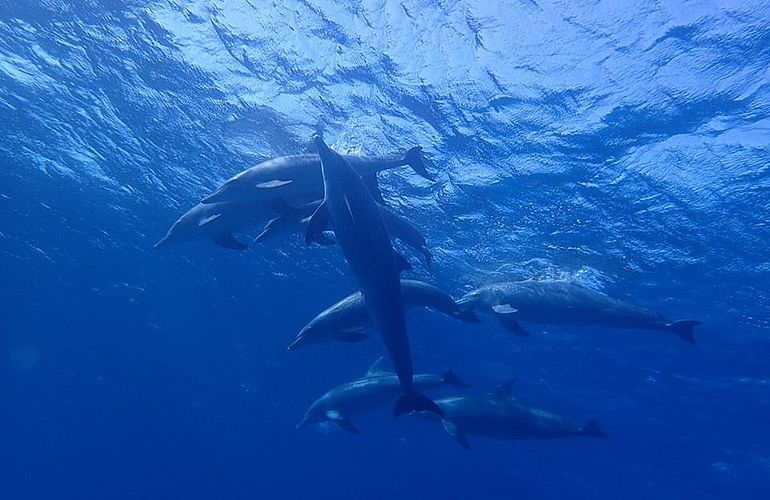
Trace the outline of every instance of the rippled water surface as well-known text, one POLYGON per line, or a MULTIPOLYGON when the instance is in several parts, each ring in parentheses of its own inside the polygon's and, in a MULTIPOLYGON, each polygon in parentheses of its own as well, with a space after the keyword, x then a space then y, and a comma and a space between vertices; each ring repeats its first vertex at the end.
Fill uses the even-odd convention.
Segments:
MULTIPOLYGON (((170 498, 762 498, 770 489, 770 259, 770 6, 764 1, 512 1, 0 0, 0 444, 0 496, 11 499, 170 498), (537 327, 530 339, 513 338, 492 322, 466 326, 436 314, 415 312, 409 322, 417 371, 439 371, 451 366, 480 393, 513 376, 520 401, 578 418, 600 420, 610 439, 497 442, 477 437, 468 453, 436 426, 407 416, 393 424, 388 410, 357 422, 363 433, 354 437, 331 427, 294 430, 307 406, 325 390, 360 375, 381 352, 379 341, 286 352, 284 348, 305 321, 356 287, 338 248, 306 247, 298 233, 237 253, 203 242, 161 250, 151 248, 178 216, 232 175, 270 157, 307 152, 310 134, 318 130, 341 153, 385 156, 421 144, 437 180, 430 183, 406 168, 387 171, 379 179, 388 204, 423 230, 436 257, 431 275, 412 253, 412 278, 430 280, 455 295, 497 280, 566 279, 669 315, 701 319, 696 348, 660 333, 537 327)), ((249 243, 259 226, 238 237, 249 243)))

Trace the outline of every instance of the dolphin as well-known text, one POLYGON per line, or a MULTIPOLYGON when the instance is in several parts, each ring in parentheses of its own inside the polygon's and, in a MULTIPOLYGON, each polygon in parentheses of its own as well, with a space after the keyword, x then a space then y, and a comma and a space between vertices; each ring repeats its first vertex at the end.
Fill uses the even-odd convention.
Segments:
MULTIPOLYGON (((348 296, 321 312, 302 328, 292 343, 288 346, 288 350, 295 350, 304 345, 334 341, 349 342, 359 342, 369 337, 364 331, 371 326, 371 320, 360 292, 356 292, 348 296)), ((471 310, 461 311, 451 296, 433 285, 421 281, 401 279, 402 298, 405 307, 426 307, 440 312, 464 322, 475 323, 479 321, 471 310)))
POLYGON ((502 384, 494 391, 482 397, 455 396, 436 400, 443 412, 442 422, 444 428, 463 447, 471 449, 466 436, 471 434, 506 440, 525 438, 555 438, 579 436, 606 437, 596 421, 592 420, 585 425, 581 425, 571 419, 543 410, 522 405, 512 395, 512 380, 502 384))
POLYGON ((171 227, 165 236, 155 243, 154 248, 162 248, 176 242, 203 239, 209 239, 223 247, 235 250, 245 250, 247 246, 235 239, 232 233, 252 226, 271 217, 275 213, 270 208, 259 203, 224 203, 198 204, 181 216, 171 227))
MULTIPOLYGON (((352 423, 351 418, 377 409, 387 405, 395 400, 401 391, 400 383, 397 376, 382 369, 381 365, 383 358, 379 358, 366 373, 363 377, 335 388, 326 393, 315 401, 306 412, 301 422, 297 425, 298 429, 322 422, 333 422, 348 432, 356 434, 360 431, 352 423)), ((442 375, 436 374, 422 374, 414 375, 414 387, 420 390, 426 390, 446 385, 461 387, 466 387, 465 383, 454 374, 451 369, 442 375)))
MULTIPOLYGON (((432 254, 423 235, 409 220, 398 215, 383 205, 378 203, 385 226, 391 236, 398 239, 423 255, 426 267, 430 270, 432 261, 432 254)), ((322 200, 318 200, 295 207, 287 207, 281 215, 268 221, 260 234, 256 236, 254 242, 262 242, 279 234, 290 232, 302 224, 306 224, 309 216, 313 213, 322 202, 322 200)))
POLYGON ((416 390, 413 385, 413 369, 405 318, 401 289, 400 271, 412 268, 406 259, 394 250, 377 204, 359 175, 345 158, 328 148, 322 138, 316 135, 314 141, 321 159, 321 169, 324 182, 324 199, 309 220, 306 230, 306 243, 314 242, 325 227, 330 226, 360 287, 364 302, 371 318, 378 328, 403 390, 402 396, 397 400, 394 410, 395 418, 406 412, 425 410, 440 413, 440 409, 427 397, 416 390))
MULTIPOLYGON (((321 198, 323 194, 323 181, 321 173, 321 157, 317 154, 306 154, 280 157, 263 162, 239 173, 228 180, 214 192, 203 199, 201 203, 264 201, 279 199, 305 202, 321 198)), ((424 165, 421 147, 410 148, 402 158, 369 158, 348 155, 344 157, 360 176, 370 179, 383 170, 408 165, 417 173, 426 179, 433 180, 424 165)))
POLYGON ((676 333, 679 337, 687 342, 694 344, 693 328, 701 323, 695 320, 670 321, 659 313, 615 299, 573 283, 549 281, 523 281, 500 283, 482 287, 467 294, 457 302, 463 310, 467 308, 492 313, 504 327, 518 335, 528 335, 528 332, 519 325, 519 321, 545 324, 604 327, 623 329, 633 329, 656 330, 676 333))

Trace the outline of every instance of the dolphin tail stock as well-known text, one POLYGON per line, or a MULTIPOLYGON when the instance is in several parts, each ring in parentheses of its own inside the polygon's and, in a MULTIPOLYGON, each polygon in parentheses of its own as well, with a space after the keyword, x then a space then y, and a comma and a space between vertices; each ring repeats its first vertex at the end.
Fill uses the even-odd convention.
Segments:
POLYGON ((425 411, 436 413, 440 416, 443 416, 443 412, 437 404, 425 395, 413 389, 408 389, 400 396, 395 405, 394 410, 394 418, 398 419, 402 414, 425 411))
POLYGON ((590 420, 582 429, 582 433, 585 435, 594 437, 599 438, 606 438, 609 436, 601 429, 597 420, 590 420))
POLYGON ((430 174, 426 169, 422 152, 422 146, 415 146, 406 152, 403 159, 405 163, 409 165, 417 174, 430 181, 434 181, 435 177, 430 174))
POLYGON ((695 346, 694 331, 695 326, 701 325, 701 322, 697 320, 679 320, 665 325, 665 329, 675 333, 683 340, 695 346))
POLYGON ((469 385, 456 375, 452 369, 448 369, 442 377, 442 382, 448 385, 451 385, 457 387, 468 387, 469 385))

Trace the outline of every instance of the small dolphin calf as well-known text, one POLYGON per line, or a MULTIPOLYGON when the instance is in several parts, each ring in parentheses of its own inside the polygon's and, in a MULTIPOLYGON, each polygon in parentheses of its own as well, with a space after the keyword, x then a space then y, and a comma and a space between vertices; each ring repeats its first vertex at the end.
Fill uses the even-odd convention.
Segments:
MULTIPOLYGON (((385 371, 380 367, 383 358, 379 358, 372 366, 363 377, 335 388, 323 395, 310 406, 301 422, 297 425, 297 429, 323 422, 332 422, 349 432, 354 433, 359 432, 350 419, 354 417, 383 407, 393 402, 402 390, 397 375, 385 371)), ((432 374, 419 374, 414 376, 414 386, 421 391, 446 385, 461 387, 467 386, 449 369, 444 375, 432 374)))
POLYGON ((306 232, 306 242, 316 241, 323 229, 330 226, 360 287, 364 302, 371 318, 378 328, 403 390, 403 394, 396 403, 394 411, 395 417, 407 412, 425 410, 441 413, 435 403, 414 388, 412 379, 413 369, 405 319, 401 288, 400 271, 411 268, 405 259, 394 250, 377 204, 360 177, 345 158, 329 149, 318 135, 314 139, 321 161, 321 167, 324 183, 324 200, 309 220, 306 232))
POLYGON ((154 245, 155 248, 161 248, 177 242, 201 239, 209 239, 223 247, 234 250, 244 250, 248 247, 235 239, 232 232, 245 229, 269 218, 274 212, 260 203, 251 203, 230 203, 198 204, 180 217, 171 227, 165 236, 154 245))
MULTIPOLYGON (((422 254, 427 268, 430 270, 432 259, 432 254, 423 235, 411 222, 395 213, 383 205, 378 204, 384 222, 389 234, 422 254)), ((288 207, 282 215, 271 220, 267 223, 260 234, 255 238, 255 242, 261 242, 279 234, 289 232, 307 222, 307 218, 315 211, 323 200, 313 201, 294 208, 288 207)), ((328 243, 332 243, 329 239, 328 243)))
POLYGON ((666 331, 675 333, 684 340, 694 344, 693 328, 701 322, 693 320, 670 321, 656 312, 620 301, 573 283, 555 282, 522 281, 501 283, 483 287, 469 293, 458 301, 460 307, 489 312, 495 316, 505 328, 518 335, 529 335, 519 324, 520 321, 544 324, 603 327, 625 329, 637 329, 666 331))
MULTIPOLYGON (((301 330, 293 342, 288 346, 288 350, 295 350, 304 345, 334 341, 349 342, 359 342, 369 337, 364 331, 371 326, 371 320, 360 291, 348 296, 321 312, 306 325, 301 330)), ((417 307, 426 307, 443 313, 449 316, 465 322, 474 323, 479 321, 472 311, 461 311, 451 296, 431 284, 420 281, 401 279, 402 298, 404 306, 417 307)))
MULTIPOLYGON (((230 202, 267 201, 278 199, 307 202, 321 198, 323 194, 323 182, 321 172, 321 160, 318 154, 307 154, 281 157, 269 160, 241 172, 228 180, 213 193, 202 200, 204 204, 226 201, 230 202)), ((424 166, 420 147, 413 147, 401 158, 370 158, 351 156, 344 157, 352 167, 360 176, 370 178, 383 170, 405 165, 411 166, 414 171, 429 180, 433 179, 424 166)))
POLYGON ((518 402, 511 394, 512 380, 499 386, 494 392, 482 397, 471 397, 459 396, 435 400, 444 412, 442 422, 445 430, 456 439, 459 444, 468 449, 467 433, 504 440, 524 438, 556 438, 578 436, 607 437, 594 420, 582 426, 573 420, 536 408, 526 407, 518 402))

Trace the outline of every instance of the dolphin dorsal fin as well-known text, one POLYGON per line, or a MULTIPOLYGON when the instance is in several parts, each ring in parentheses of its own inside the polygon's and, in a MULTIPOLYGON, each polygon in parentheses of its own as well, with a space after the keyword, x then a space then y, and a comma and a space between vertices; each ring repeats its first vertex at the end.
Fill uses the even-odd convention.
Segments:
POLYGON ((382 364, 385 356, 381 356, 372 364, 365 374, 365 378, 375 377, 380 376, 389 373, 382 368, 382 364))
POLYGON ((517 379, 513 378, 500 384, 496 388, 491 394, 494 397, 500 399, 509 399, 513 398, 512 393, 513 386, 517 379))

